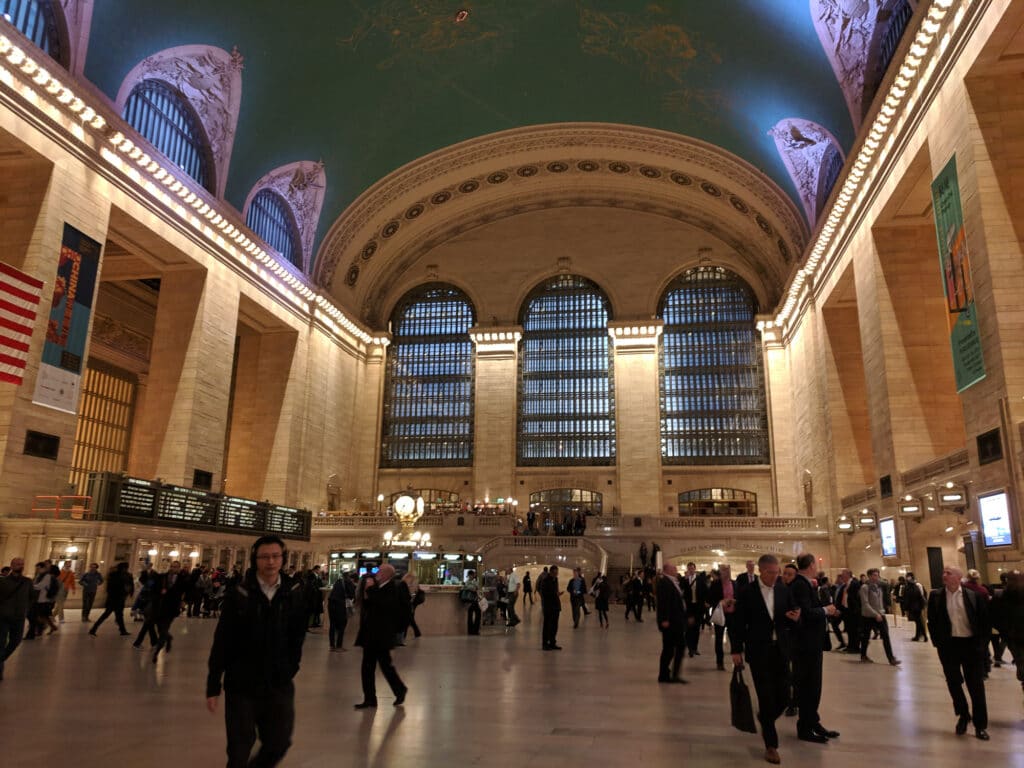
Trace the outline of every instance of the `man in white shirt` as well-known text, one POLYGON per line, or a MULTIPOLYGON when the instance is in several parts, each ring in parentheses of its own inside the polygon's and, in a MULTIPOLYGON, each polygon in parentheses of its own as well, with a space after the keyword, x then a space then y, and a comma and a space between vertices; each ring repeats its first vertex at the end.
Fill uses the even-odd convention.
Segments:
POLYGON ((514 569, 511 569, 508 573, 506 588, 507 590, 507 626, 510 628, 515 627, 520 621, 515 611, 515 604, 517 603, 520 580, 514 569))
POLYGON ((984 684, 985 647, 991 631, 989 622, 987 601, 980 599, 976 592, 962 589, 963 572, 955 566, 946 566, 943 571, 943 588, 932 590, 928 600, 928 619, 932 642, 937 650, 958 720, 955 729, 957 735, 965 735, 968 723, 973 719, 976 737, 982 740, 989 740, 987 729, 987 707, 984 684), (973 711, 973 717, 962 687, 965 682, 973 711))

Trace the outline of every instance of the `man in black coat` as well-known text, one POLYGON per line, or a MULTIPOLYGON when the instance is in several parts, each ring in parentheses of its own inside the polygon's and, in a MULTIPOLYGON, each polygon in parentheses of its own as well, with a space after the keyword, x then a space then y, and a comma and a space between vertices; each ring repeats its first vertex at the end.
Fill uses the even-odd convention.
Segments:
POLYGON ((695 563, 687 563, 687 570, 682 582, 687 605, 688 614, 692 621, 688 623, 686 630, 686 644, 690 658, 699 655, 698 647, 702 622, 705 616, 708 589, 704 574, 697 572, 695 563))
POLYGON ((284 541, 269 534, 257 540, 250 551, 250 570, 226 591, 209 657, 206 690, 208 711, 216 713, 223 682, 227 739, 228 768, 278 765, 290 747, 295 717, 293 679, 299 669, 306 627, 306 608, 302 583, 280 572, 286 556, 284 541), (258 754, 250 762, 250 754, 258 734, 261 744, 258 754))
POLYGON ((124 623, 123 615, 126 599, 134 593, 134 582, 128 568, 128 564, 123 562, 118 564, 108 575, 106 582, 106 591, 105 610, 89 631, 90 636, 96 637, 98 628, 109 616, 113 615, 120 631, 121 636, 129 635, 124 623))
POLYGON ((756 582, 757 578, 755 572, 755 562, 752 560, 748 560, 745 565, 747 570, 735 579, 735 585, 738 593, 744 589, 747 586, 756 582))
POLYGON ((157 576, 151 598, 154 604, 153 609, 158 639, 152 657, 155 664, 161 650, 170 652, 173 638, 170 633, 171 624, 179 616, 182 605, 190 585, 188 577, 181 572, 181 565, 179 561, 175 561, 170 564, 168 572, 157 576))
POLYGON ((386 563, 379 567, 375 577, 366 578, 360 624, 355 644, 363 648, 361 674, 363 701, 355 706, 356 709, 376 708, 377 704, 375 675, 378 664, 395 697, 394 706, 399 706, 404 702, 407 691, 392 662, 391 651, 411 605, 401 605, 393 566, 386 563))
POLYGON ((844 588, 837 591, 836 600, 847 634, 847 653, 860 655, 861 651, 861 635, 862 609, 860 593, 861 583, 849 569, 845 569, 840 573, 844 580, 844 588))
POLYGON ((688 622, 693 620, 688 614, 686 602, 676 566, 667 562, 663 567, 663 575, 657 579, 656 590, 658 627, 662 636, 662 650, 659 661, 658 683, 686 683, 680 676, 684 654, 688 622))
POLYGON ((13 654, 25 634, 24 625, 32 601, 36 599, 32 580, 24 576, 24 558, 14 558, 11 563, 11 569, 8 575, 0 578, 0 680, 2 680, 4 662, 13 654))
POLYGON ((553 565, 548 570, 548 574, 542 579, 538 579, 537 590, 541 599, 543 619, 542 636, 542 650, 562 650, 557 644, 557 636, 559 617, 561 609, 560 596, 558 581, 558 567, 553 565))
POLYGON ((946 566, 942 573, 943 588, 932 590, 928 600, 928 618, 932 643, 936 647, 958 719, 955 730, 958 735, 963 735, 972 719, 963 687, 965 682, 973 707, 973 720, 977 738, 987 741, 987 707, 984 684, 985 650, 991 631, 987 601, 971 590, 961 588, 963 573, 958 567, 946 566))
POLYGON ((774 555, 766 554, 759 557, 759 575, 754 582, 738 590, 734 612, 728 618, 728 625, 733 665, 742 668, 744 656, 749 664, 758 700, 758 715, 765 747, 765 761, 778 765, 780 759, 777 751, 779 742, 775 723, 783 711, 788 700, 787 660, 782 640, 801 613, 794 608, 789 590, 779 578, 779 560, 774 555))
POLYGON ((798 612, 798 621, 790 634, 792 644, 794 683, 799 714, 797 725, 798 739, 815 743, 825 743, 831 738, 839 738, 839 732, 829 730, 821 725, 818 711, 822 690, 822 669, 826 618, 835 614, 835 605, 821 606, 816 585, 817 563, 815 556, 810 553, 803 553, 797 557, 798 573, 789 587, 794 607, 798 612))

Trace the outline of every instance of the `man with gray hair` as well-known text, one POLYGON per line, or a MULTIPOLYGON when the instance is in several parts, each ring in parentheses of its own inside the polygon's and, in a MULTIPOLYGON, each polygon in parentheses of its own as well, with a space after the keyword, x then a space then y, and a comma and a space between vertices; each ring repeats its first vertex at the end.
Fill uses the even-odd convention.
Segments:
POLYGON ((868 581, 860 589, 862 624, 860 649, 862 662, 867 663, 873 662, 867 653, 870 640, 873 629, 877 629, 882 640, 885 653, 890 665, 897 666, 902 663, 893 654, 884 606, 884 597, 880 581, 880 569, 872 568, 867 571, 868 581))
POLYGON ((976 592, 962 588, 963 572, 956 566, 945 566, 942 575, 943 588, 931 590, 928 601, 928 620, 933 644, 936 648, 958 720, 955 729, 956 735, 965 735, 968 723, 973 719, 976 737, 982 740, 989 740, 987 729, 987 707, 984 684, 985 649, 991 631, 987 603, 976 592), (965 682, 973 708, 973 718, 963 688, 965 682))
POLYGON ((364 701, 355 705, 356 709, 377 708, 377 701, 375 677, 378 664, 395 697, 394 706, 402 706, 408 690, 396 671, 391 658, 391 652, 402 623, 403 612, 411 611, 411 606, 402 606, 399 601, 394 578, 395 570, 392 565, 385 563, 379 567, 375 576, 366 579, 362 611, 356 644, 363 647, 361 674, 364 701))

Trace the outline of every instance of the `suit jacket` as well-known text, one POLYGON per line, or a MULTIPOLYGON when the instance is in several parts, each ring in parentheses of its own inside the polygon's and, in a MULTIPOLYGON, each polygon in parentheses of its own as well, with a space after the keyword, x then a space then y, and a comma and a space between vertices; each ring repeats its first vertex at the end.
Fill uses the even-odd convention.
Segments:
POLYGON ((687 605, 685 597, 685 589, 677 589, 672 583, 670 576, 663 575, 657 579, 656 587, 657 619, 660 630, 678 633, 685 631, 687 624, 687 605), (670 622, 667 630, 661 626, 664 621, 670 622))
POLYGON ((561 609, 557 576, 553 576, 549 573, 546 577, 538 582, 537 587, 537 591, 541 599, 542 607, 543 611, 551 613, 558 613, 561 609))
POLYGON ((174 619, 179 615, 182 602, 189 586, 189 578, 180 571, 175 578, 173 585, 168 586, 169 578, 169 573, 160 574, 156 577, 151 595, 152 615, 157 619, 174 619))
POLYGON ((794 607, 790 591, 780 579, 774 584, 774 620, 769 612, 757 580, 739 591, 734 612, 728 616, 728 625, 731 649, 733 653, 745 653, 746 659, 755 663, 766 654, 773 641, 782 646, 792 624, 784 615, 794 607))
POLYGON ((756 574, 750 575, 744 572, 735 579, 735 586, 737 591, 741 591, 748 585, 756 582, 758 578, 756 574))
MULTIPOLYGON (((951 620, 946 606, 945 587, 930 591, 928 601, 927 612, 932 644, 940 650, 948 646, 953 638, 951 620)), ((965 611, 973 634, 972 640, 981 648, 988 642, 991 630, 987 600, 981 599, 977 592, 962 587, 965 611)))
POLYGON ((395 579, 391 579, 382 586, 375 584, 365 589, 362 605, 362 610, 356 644, 365 648, 389 649, 394 646, 397 634, 401 627, 403 612, 395 579))
POLYGON ((826 613, 819 600, 817 589, 806 577, 799 573, 789 586, 793 607, 800 609, 801 613, 799 620, 790 632, 794 653, 822 653, 824 648, 826 620, 826 613))
POLYGON ((703 574, 699 573, 695 577, 693 585, 691 585, 688 578, 685 574, 680 575, 680 582, 686 599, 688 612, 692 615, 700 615, 704 609, 707 599, 708 586, 703 574))

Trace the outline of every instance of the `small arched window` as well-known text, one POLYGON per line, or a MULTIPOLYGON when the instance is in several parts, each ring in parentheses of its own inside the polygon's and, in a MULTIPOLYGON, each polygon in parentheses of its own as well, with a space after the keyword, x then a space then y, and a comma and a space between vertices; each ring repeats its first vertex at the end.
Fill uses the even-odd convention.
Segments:
POLYGON ((534 290, 524 303, 520 316, 523 332, 520 359, 520 390, 518 420, 518 464, 523 465, 606 465, 614 463, 616 447, 611 347, 607 326, 610 318, 610 306, 607 298, 597 285, 579 276, 561 275, 547 281, 534 290))
POLYGON ((660 316, 665 320, 660 361, 662 458, 664 464, 765 464, 769 462, 766 402, 760 336, 755 326, 756 299, 748 285, 740 277, 721 267, 696 267, 685 272, 670 284, 661 302, 660 316))
POLYGON ((474 351, 468 331, 474 324, 475 311, 468 297, 455 286, 436 283, 415 288, 401 299, 391 317, 392 342, 387 353, 381 448, 381 467, 468 466, 472 464, 474 351))
POLYGON ((268 244, 294 265, 302 267, 302 254, 298 229, 290 207, 280 195, 271 189, 262 189, 252 198, 247 214, 247 225, 268 244))
POLYGON ((820 215, 842 171, 844 162, 841 154, 835 144, 830 144, 824 153, 819 178, 819 186, 816 200, 817 214, 820 215))
POLYGON ((162 81, 154 79, 146 79, 135 85, 125 102, 124 115, 126 121, 188 175, 209 191, 215 191, 213 158, 205 132, 199 119, 190 103, 179 91, 162 81))
POLYGON ((704 488, 679 493, 678 498, 679 516, 744 516, 757 517, 757 497, 755 493, 738 489, 726 488, 704 488))
POLYGON ((0 0, 0 15, 54 60, 66 67, 69 59, 64 41, 66 37, 62 32, 62 21, 59 8, 55 8, 54 0, 0 0))

